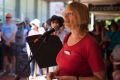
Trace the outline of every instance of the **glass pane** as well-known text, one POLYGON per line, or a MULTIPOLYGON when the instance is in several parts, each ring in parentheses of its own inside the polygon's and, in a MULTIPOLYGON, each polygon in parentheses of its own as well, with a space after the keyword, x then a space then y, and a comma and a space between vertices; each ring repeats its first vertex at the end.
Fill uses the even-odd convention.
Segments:
POLYGON ((3 0, 0 0, 0 23, 3 22, 3 0))
POLYGON ((14 18, 15 10, 15 0, 5 0, 5 15, 7 13, 11 13, 13 16, 14 18))

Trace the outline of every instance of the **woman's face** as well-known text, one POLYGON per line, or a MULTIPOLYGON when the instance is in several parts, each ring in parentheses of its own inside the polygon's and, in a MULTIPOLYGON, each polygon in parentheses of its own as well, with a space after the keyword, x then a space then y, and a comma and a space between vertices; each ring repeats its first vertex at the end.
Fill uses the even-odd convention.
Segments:
POLYGON ((78 12, 74 10, 70 9, 72 8, 67 7, 64 11, 63 15, 64 19, 64 25, 66 28, 71 29, 79 26, 80 24, 80 16, 78 12))
POLYGON ((99 31, 100 27, 98 24, 96 24, 95 29, 97 31, 99 31))
POLYGON ((115 26, 111 26, 111 31, 113 32, 117 31, 116 30, 115 26))
POLYGON ((51 27, 54 28, 59 27, 59 25, 57 21, 58 20, 55 20, 51 22, 51 27))
POLYGON ((33 28, 33 30, 38 30, 38 26, 34 24, 32 24, 33 28))

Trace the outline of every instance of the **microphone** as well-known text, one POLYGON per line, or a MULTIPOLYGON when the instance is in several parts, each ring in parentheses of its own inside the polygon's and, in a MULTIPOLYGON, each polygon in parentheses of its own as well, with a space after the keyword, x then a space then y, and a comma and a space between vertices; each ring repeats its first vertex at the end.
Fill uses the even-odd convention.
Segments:
POLYGON ((55 26, 49 30, 47 31, 42 35, 43 37, 49 35, 54 32, 59 30, 61 28, 59 27, 63 27, 62 26, 58 26, 58 23, 57 26, 55 26))
POLYGON ((44 38, 56 31, 58 31, 60 28, 61 27, 63 26, 54 26, 56 27, 52 28, 48 31, 47 31, 40 37, 34 40, 34 44, 35 43, 39 40, 39 38, 44 38))

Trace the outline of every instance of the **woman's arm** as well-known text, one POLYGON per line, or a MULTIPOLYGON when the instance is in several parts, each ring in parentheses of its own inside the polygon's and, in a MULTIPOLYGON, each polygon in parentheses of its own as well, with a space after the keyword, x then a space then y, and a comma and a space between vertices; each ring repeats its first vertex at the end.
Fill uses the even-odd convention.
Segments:
POLYGON ((94 76, 92 77, 79 77, 79 80, 105 80, 105 71, 100 71, 102 72, 98 72, 94 73, 94 76))
POLYGON ((47 75, 47 80, 51 80, 57 77, 55 76, 57 75, 59 70, 58 66, 57 66, 54 72, 49 72, 47 75))
POLYGON ((88 77, 82 77, 70 76, 57 76, 56 78, 59 80, 105 80, 105 71, 100 71, 102 72, 98 72, 94 73, 94 76, 88 77))

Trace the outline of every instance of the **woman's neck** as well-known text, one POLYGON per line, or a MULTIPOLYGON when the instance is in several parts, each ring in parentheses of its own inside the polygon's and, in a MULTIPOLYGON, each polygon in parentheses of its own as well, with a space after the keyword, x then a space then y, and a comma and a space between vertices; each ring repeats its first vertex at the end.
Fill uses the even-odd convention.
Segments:
POLYGON ((68 45, 71 46, 75 44, 84 38, 87 33, 88 32, 82 32, 79 30, 80 31, 76 30, 72 30, 67 42, 68 45))
POLYGON ((71 30, 71 37, 75 38, 79 38, 85 36, 85 33, 86 35, 87 31, 82 31, 79 29, 73 29, 75 30, 71 30))

